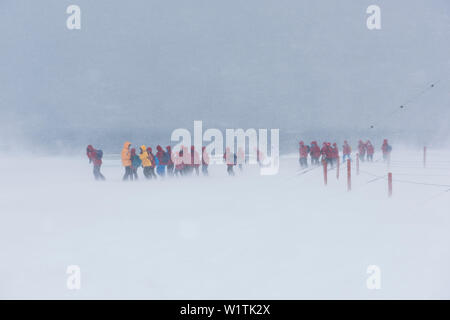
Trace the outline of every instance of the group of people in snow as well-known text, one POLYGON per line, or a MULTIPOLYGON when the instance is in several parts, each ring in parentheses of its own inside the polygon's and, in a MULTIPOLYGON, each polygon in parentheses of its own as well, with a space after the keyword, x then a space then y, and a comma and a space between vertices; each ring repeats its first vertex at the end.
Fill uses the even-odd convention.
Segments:
POLYGON ((203 146, 202 151, 202 156, 200 157, 199 153, 192 145, 189 151, 188 148, 183 146, 179 152, 172 152, 171 146, 167 146, 164 150, 159 144, 156 148, 156 153, 154 154, 152 148, 144 145, 140 146, 138 154, 135 148, 132 148, 130 142, 125 142, 121 154, 122 166, 126 169, 122 180, 129 180, 138 179, 137 169, 142 167, 143 175, 148 179, 167 176, 178 176, 191 175, 195 173, 195 175, 200 175, 200 166, 203 175, 208 176, 209 156, 203 146))
MULTIPOLYGON (((125 169, 123 180, 134 180, 138 179, 138 169, 141 168, 145 178, 150 179, 156 179, 157 177, 174 176, 200 175, 200 167, 203 175, 208 176, 208 167, 210 162, 210 158, 204 146, 200 155, 193 145, 190 149, 182 145, 180 152, 172 152, 171 146, 167 146, 164 150, 159 144, 156 148, 156 154, 154 154, 152 148, 141 145, 138 152, 132 146, 130 142, 125 142, 121 154, 122 165, 125 169)), ((333 169, 339 159, 340 155, 339 149, 336 143, 323 142, 321 148, 316 141, 312 141, 310 145, 306 145, 303 141, 299 141, 299 163, 302 168, 308 168, 308 156, 310 156, 311 165, 317 166, 321 163, 325 163, 333 169)), ((243 163, 247 162, 245 153, 241 147, 236 154, 227 147, 223 155, 223 159, 227 167, 227 173, 231 176, 235 176, 234 167, 238 166, 241 171, 243 168, 243 163)), ((89 162, 93 164, 93 173, 96 180, 106 180, 100 170, 102 163, 103 151, 94 149, 92 145, 88 145, 86 152, 89 162)), ((370 141, 364 142, 359 139, 358 146, 358 156, 361 161, 373 161, 374 147, 370 141)), ((351 160, 352 149, 347 140, 345 140, 342 149, 342 161, 351 160)), ((389 144, 387 139, 384 140, 381 148, 384 160, 388 162, 392 148, 389 144)), ((256 149, 257 161, 261 166, 262 153, 256 149)))
MULTIPOLYGON (((189 149, 183 145, 178 152, 173 152, 170 145, 163 149, 159 144, 156 148, 156 153, 153 153, 152 148, 141 145, 137 151, 130 142, 125 142, 121 154, 121 158, 122 166, 126 169, 122 180, 134 180, 138 179, 138 169, 142 167, 142 172, 145 178, 150 179, 156 179, 157 177, 176 176, 200 175, 200 170, 205 177, 209 175, 208 168, 210 161, 210 156, 206 150, 206 147, 202 147, 201 155, 192 145, 189 149)), ((239 148, 237 154, 233 152, 227 147, 223 155, 223 160, 226 165, 228 175, 235 176, 234 167, 237 165, 241 172, 243 169, 243 163, 247 162, 243 149, 239 148)), ((105 178, 100 171, 102 163, 103 151, 94 149, 92 145, 88 145, 86 153, 90 163, 94 164, 94 177, 98 180, 104 180, 105 178)), ((256 148, 257 156, 257 162, 260 163, 260 159, 263 159, 262 153, 256 148)))
MULTIPOLYGON (((308 154, 311 159, 311 165, 318 165, 322 162, 333 168, 336 164, 340 156, 339 153, 339 149, 336 143, 331 144, 330 142, 323 142, 322 147, 319 147, 317 141, 312 141, 310 145, 306 145, 303 141, 299 141, 299 161, 301 168, 308 168, 308 154)), ((373 157, 375 150, 370 140, 364 143, 362 140, 359 140, 358 147, 358 156, 361 161, 373 161, 373 157)), ((351 158, 352 149, 347 140, 345 140, 342 149, 342 161, 345 162, 346 160, 351 158)), ((392 148, 389 144, 387 139, 384 139, 383 144, 381 148, 384 160, 388 161, 392 148)))

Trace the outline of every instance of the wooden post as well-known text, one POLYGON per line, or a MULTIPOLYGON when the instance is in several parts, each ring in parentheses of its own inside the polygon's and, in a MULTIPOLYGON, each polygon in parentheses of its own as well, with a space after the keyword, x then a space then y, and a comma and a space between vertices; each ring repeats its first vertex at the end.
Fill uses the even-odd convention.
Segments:
POLYGON ((356 175, 359 175, 359 153, 357 153, 356 156, 356 175))
POLYGON ((323 165, 324 183, 326 187, 327 184, 327 163, 326 161, 322 161, 323 165))
POLYGON ((347 190, 350 191, 351 191, 351 160, 349 159, 347 159, 347 190))
POLYGON ((423 153, 423 167, 426 168, 426 156, 427 148, 428 147, 424 146, 423 153))
POLYGON ((388 197, 391 197, 392 195, 392 174, 390 171, 388 174, 388 197))
POLYGON ((336 174, 336 178, 339 179, 340 167, 340 159, 338 155, 337 161, 336 174))

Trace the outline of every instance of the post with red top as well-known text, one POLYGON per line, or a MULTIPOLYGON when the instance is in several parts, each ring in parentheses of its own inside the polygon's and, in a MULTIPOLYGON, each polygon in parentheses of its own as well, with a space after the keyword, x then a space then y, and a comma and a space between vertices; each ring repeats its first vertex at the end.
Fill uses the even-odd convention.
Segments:
POLYGON ((356 156, 356 175, 359 175, 359 153, 357 153, 356 156))
POLYGON ((347 187, 348 191, 351 191, 351 160, 349 159, 347 159, 347 187))
POLYGON ((426 165, 426 156, 427 148, 428 147, 424 146, 423 153, 423 166, 425 169, 426 165))
POLYGON ((338 156, 337 161, 336 174, 336 178, 339 179, 340 163, 340 159, 338 156))
POLYGON ((324 182, 325 185, 327 185, 327 163, 326 161, 322 161, 323 165, 324 182))
POLYGON ((392 195, 392 174, 390 171, 388 174, 388 196, 391 197, 392 195))

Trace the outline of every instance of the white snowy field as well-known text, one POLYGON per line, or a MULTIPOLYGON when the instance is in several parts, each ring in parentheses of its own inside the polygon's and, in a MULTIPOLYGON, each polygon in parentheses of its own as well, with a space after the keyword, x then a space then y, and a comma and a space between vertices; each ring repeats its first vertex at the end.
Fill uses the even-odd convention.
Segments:
POLYGON ((381 177, 389 171, 383 162, 361 163, 359 176, 353 169, 352 191, 347 193, 344 167, 338 181, 334 170, 329 172, 328 186, 324 187, 321 167, 297 176, 299 168, 296 155, 282 157, 279 175, 260 177, 258 167, 248 166, 235 177, 227 177, 224 166, 211 166, 210 177, 196 177, 150 181, 141 180, 125 183, 121 181, 123 171, 118 160, 106 160, 102 170, 108 181, 95 182, 86 157, 72 158, 0 158, 0 299, 33 298, 91 299, 97 298, 200 299, 282 299, 327 298, 335 299, 450 298, 450 190, 450 152, 431 150, 428 156, 428 168, 422 168, 422 154, 420 150, 394 151, 390 169, 394 177, 393 198, 387 198, 387 181, 381 177), (81 290, 69 290, 66 286, 68 265, 78 265, 81 269, 81 290), (369 290, 366 286, 368 265, 378 265, 381 271, 381 290, 369 290))

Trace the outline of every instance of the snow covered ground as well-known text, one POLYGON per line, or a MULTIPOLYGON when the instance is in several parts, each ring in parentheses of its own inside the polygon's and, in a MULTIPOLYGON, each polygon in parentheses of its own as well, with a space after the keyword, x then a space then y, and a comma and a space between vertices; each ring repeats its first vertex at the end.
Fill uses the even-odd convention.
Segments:
POLYGON ((105 160, 103 171, 108 181, 95 182, 87 158, 1 158, 0 163, 0 298, 67 298, 234 299, 360 298, 365 299, 396 298, 450 298, 450 190, 450 152, 431 150, 428 156, 428 168, 423 169, 421 150, 394 151, 390 170, 394 176, 393 197, 387 198, 386 163, 362 163, 359 177, 353 172, 353 187, 351 193, 346 190, 345 167, 337 181, 335 171, 330 171, 328 187, 323 185, 322 169, 315 169, 300 175, 296 155, 282 156, 280 172, 274 176, 259 176, 257 167, 248 167, 234 178, 227 177, 224 166, 210 167, 210 178, 198 177, 122 183, 122 169, 118 160, 105 160), (66 267, 77 264, 81 269, 81 290, 67 290, 66 267), (378 265, 381 270, 381 290, 369 290, 366 286, 368 265, 378 265))

